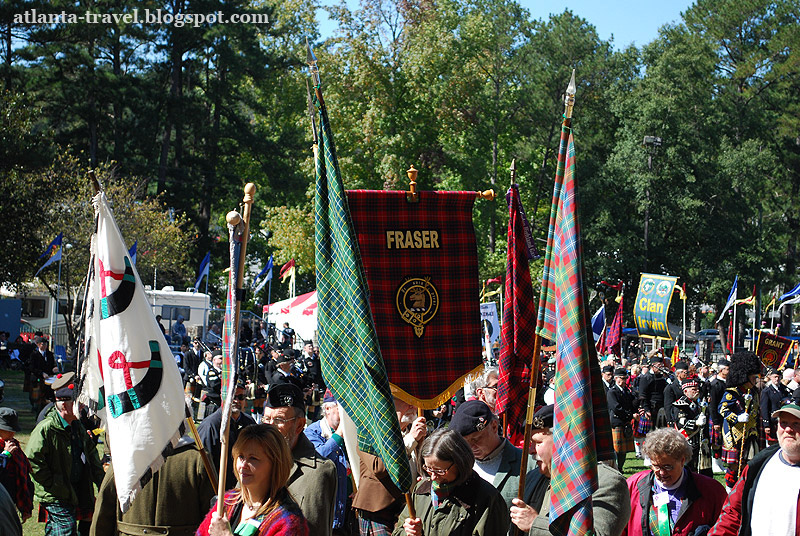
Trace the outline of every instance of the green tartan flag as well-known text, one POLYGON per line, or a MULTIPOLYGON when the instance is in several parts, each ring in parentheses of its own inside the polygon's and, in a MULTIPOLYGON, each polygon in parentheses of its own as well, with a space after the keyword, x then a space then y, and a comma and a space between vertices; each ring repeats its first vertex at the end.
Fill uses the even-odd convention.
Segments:
POLYGON ((315 251, 318 309, 318 331, 322 372, 329 388, 356 425, 360 450, 378 456, 384 463, 393 481, 401 491, 410 491, 412 480, 409 463, 399 426, 384 362, 382 358, 369 303, 368 288, 340 174, 331 130, 325 105, 315 98, 314 103, 318 113, 320 129, 319 147, 315 146, 316 185, 315 206, 315 251))

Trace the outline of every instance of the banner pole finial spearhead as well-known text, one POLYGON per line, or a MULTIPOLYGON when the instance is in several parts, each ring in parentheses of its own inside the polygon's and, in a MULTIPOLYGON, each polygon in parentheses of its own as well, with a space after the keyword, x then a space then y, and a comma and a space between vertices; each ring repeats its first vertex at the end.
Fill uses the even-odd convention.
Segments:
POLYGON ((308 41, 308 39, 306 36, 307 55, 306 62, 309 66, 311 77, 314 84, 316 88, 320 87, 320 82, 319 71, 317 65, 317 59, 312 50, 308 41))
POLYGON ((575 101, 576 86, 575 79, 575 69, 573 69, 570 81, 568 87, 566 91, 565 102, 565 118, 570 119, 572 116, 572 111, 575 101))
POLYGON ((512 162, 510 167, 511 177, 511 185, 513 186, 516 182, 516 159, 512 159, 512 162))

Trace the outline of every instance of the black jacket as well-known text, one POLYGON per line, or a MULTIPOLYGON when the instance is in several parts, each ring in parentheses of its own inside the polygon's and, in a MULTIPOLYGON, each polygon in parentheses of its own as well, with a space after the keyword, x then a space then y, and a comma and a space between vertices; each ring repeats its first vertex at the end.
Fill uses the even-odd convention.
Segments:
POLYGON ((683 396, 683 392, 679 380, 675 379, 671 383, 666 386, 663 393, 663 402, 665 410, 667 423, 671 425, 676 421, 676 409, 673 404, 683 396))
POLYGON ((652 418, 654 422, 659 409, 664 406, 664 390, 667 385, 666 376, 663 375, 657 376, 651 373, 642 376, 639 385, 639 397, 640 407, 652 414, 652 418))
POLYGON ((607 399, 610 415, 610 422, 612 427, 618 427, 631 424, 634 410, 634 394, 626 387, 621 388, 615 384, 607 391, 607 399))
POLYGON ((776 437, 776 431, 777 419, 771 419, 772 413, 781 407, 784 400, 791 398, 791 394, 786 386, 779 382, 777 386, 772 384, 767 385, 761 392, 760 406, 762 425, 766 428, 771 428, 771 433, 772 439, 776 437))
POLYGON ((710 382, 709 397, 709 408, 712 424, 721 426, 723 420, 718 409, 724 392, 726 388, 726 381, 719 378, 716 378, 710 382))

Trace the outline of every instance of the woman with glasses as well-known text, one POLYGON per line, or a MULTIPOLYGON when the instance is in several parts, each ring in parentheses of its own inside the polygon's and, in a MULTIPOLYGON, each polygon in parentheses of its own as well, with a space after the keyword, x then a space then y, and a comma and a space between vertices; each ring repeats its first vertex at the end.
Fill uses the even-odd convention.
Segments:
POLYGON ((309 536, 308 525, 298 506, 286 489, 293 457, 283 436, 273 425, 261 424, 250 426, 242 430, 232 449, 236 476, 241 487, 225 492, 223 517, 218 515, 216 503, 211 509, 197 531, 196 536, 301 536, 309 536))
POLYGON ((717 520, 727 495, 722 485, 712 478, 691 471, 686 465, 692 455, 692 448, 686 438, 675 428, 664 428, 648 433, 642 448, 644 453, 651 462, 651 470, 640 471, 627 479, 631 500, 631 516, 624 534, 628 536, 692 536, 705 533, 717 520))
POLYGON ((508 510, 502 496, 492 485, 481 478, 473 470, 474 458, 470 447, 460 434, 452 430, 438 429, 423 442, 420 453, 420 472, 428 477, 418 483, 413 493, 413 500, 417 518, 410 518, 407 506, 401 514, 392 536, 463 536, 479 535, 494 536, 507 534, 510 521, 508 510))

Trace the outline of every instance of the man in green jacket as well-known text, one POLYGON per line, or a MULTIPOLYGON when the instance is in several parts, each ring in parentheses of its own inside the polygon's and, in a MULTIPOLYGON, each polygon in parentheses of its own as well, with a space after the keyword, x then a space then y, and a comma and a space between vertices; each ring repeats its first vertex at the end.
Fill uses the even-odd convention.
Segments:
POLYGON ((279 430, 286 440, 291 450, 294 463, 287 484, 287 489, 299 506, 308 523, 310 536, 331 536, 332 532, 337 484, 336 466, 332 461, 318 454, 313 445, 303 432, 305 425, 305 408, 304 395, 301 389, 292 383, 272 385, 268 391, 262 423, 272 424, 279 430))
POLYGON ((80 421, 74 399, 74 373, 66 373, 57 378, 52 386, 56 400, 54 406, 32 432, 26 450, 32 469, 31 475, 35 485, 35 496, 47 513, 46 535, 62 536, 87 535, 94 507, 94 485, 99 486, 103 479, 104 473, 95 445, 80 421))

